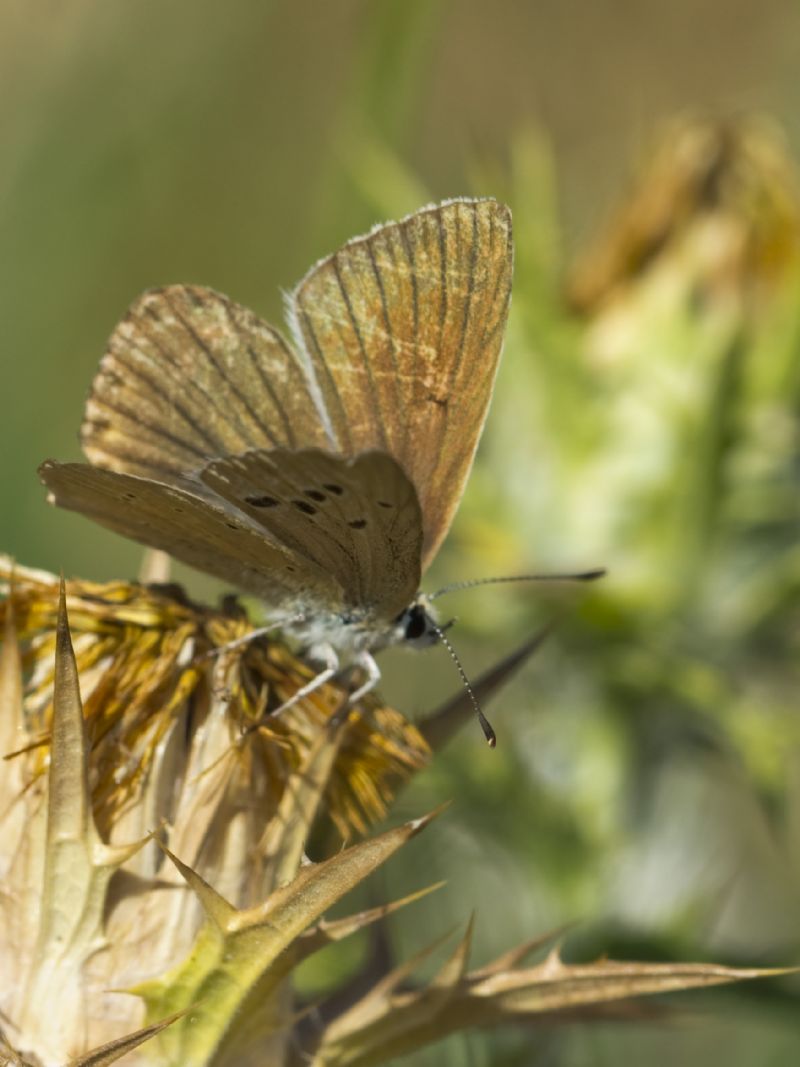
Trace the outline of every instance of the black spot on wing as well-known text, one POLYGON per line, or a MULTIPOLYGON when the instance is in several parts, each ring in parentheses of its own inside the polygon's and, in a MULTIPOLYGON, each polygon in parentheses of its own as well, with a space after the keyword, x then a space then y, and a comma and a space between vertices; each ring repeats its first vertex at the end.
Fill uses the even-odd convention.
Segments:
POLYGON ((278 506, 280 502, 277 498, 267 495, 254 495, 245 497, 245 502, 250 505, 257 508, 270 508, 278 506))
POLYGON ((313 515, 317 513, 317 509, 312 505, 303 500, 292 500, 291 502, 296 509, 308 515, 313 515))

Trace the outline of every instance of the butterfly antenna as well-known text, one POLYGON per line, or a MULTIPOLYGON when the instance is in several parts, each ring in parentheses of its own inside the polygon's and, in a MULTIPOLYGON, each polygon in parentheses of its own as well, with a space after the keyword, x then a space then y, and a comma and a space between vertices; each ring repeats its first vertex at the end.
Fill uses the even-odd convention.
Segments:
POLYGON ((496 745, 496 735, 491 725, 485 716, 480 706, 472 686, 452 645, 445 635, 443 629, 430 621, 428 621, 440 641, 448 651, 459 673, 483 732, 488 745, 493 749, 496 745))
POLYGON ((432 601, 443 595, 456 591, 483 585, 530 581, 547 582, 586 582, 596 580, 606 574, 606 568, 597 568, 588 571, 562 574, 535 574, 484 578, 455 582, 443 587, 431 594, 426 595, 427 601, 432 601))

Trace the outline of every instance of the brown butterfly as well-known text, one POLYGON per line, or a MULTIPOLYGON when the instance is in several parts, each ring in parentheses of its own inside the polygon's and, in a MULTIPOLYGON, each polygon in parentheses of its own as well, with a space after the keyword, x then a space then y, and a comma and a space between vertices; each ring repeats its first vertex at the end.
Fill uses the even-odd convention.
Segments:
POLYGON ((368 678, 350 699, 362 697, 381 675, 371 653, 394 643, 428 644, 443 635, 418 584, 448 530, 466 482, 490 401, 509 307, 512 270, 511 219, 509 209, 493 200, 457 199, 422 209, 401 221, 380 226, 316 264, 286 300, 291 343, 248 309, 205 287, 177 285, 144 293, 111 335, 86 407, 80 438, 89 464, 45 462, 39 470, 53 503, 85 514, 120 534, 159 549, 264 599, 274 621, 299 638, 326 667, 295 699, 323 683, 343 665, 360 665, 368 678))

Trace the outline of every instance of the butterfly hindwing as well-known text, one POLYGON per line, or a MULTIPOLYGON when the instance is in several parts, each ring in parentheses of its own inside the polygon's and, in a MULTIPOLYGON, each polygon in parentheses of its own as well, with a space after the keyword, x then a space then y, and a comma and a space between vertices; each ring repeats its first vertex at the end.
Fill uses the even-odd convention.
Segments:
POLYGON ((343 591, 332 575, 269 536, 226 501, 208 496, 199 482, 195 493, 188 483, 177 486, 81 464, 47 461, 38 470, 54 504, 80 512, 123 536, 163 550, 186 563, 264 598, 273 607, 292 606, 299 600, 338 611, 343 603, 343 591))
POLYGON ((343 589, 346 604, 371 608, 382 618, 390 621, 406 607, 418 590, 422 534, 421 515, 414 487, 395 460, 385 452, 369 452, 350 459, 314 449, 257 451, 213 461, 200 474, 201 481, 214 494, 263 527, 275 539, 335 579, 343 589))
POLYGON ((512 260, 510 211, 493 200, 457 200, 419 211, 400 222, 379 227, 365 237, 354 240, 311 270, 289 299, 289 315, 295 337, 310 363, 339 449, 350 456, 369 449, 384 449, 396 458, 416 487, 424 519, 424 568, 435 553, 450 525, 466 480, 488 408, 500 352, 510 296, 512 260))

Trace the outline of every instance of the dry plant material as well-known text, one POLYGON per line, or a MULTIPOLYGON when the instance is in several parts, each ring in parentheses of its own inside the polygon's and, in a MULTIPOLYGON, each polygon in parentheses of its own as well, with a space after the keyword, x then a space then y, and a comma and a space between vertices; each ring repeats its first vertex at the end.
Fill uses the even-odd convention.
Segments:
POLYGON ((345 832, 383 814, 393 785, 423 765, 429 753, 416 728, 372 698, 345 712, 341 691, 328 686, 273 723, 263 717, 273 692, 301 686, 308 668, 279 645, 240 645, 215 657, 207 654, 247 628, 234 613, 210 613, 166 592, 128 584, 65 583, 4 562, 3 639, 0 663, 0 743, 7 754, 0 779, 2 809, 0 973, 15 977, 0 990, 6 1063, 58 1065, 153 1063, 168 1067, 254 1063, 368 1066, 420 1048, 458 1029, 571 1014, 639 995, 718 984, 768 973, 711 966, 618 963, 564 964, 556 951, 533 967, 522 966, 534 945, 524 945, 480 969, 468 970, 469 930, 429 982, 411 984, 412 974, 440 942, 400 965, 313 1026, 294 1003, 293 971, 308 956, 414 902, 427 891, 331 922, 324 913, 430 824, 435 812, 357 842, 317 863, 305 858, 305 841, 320 812, 332 814, 345 832))

